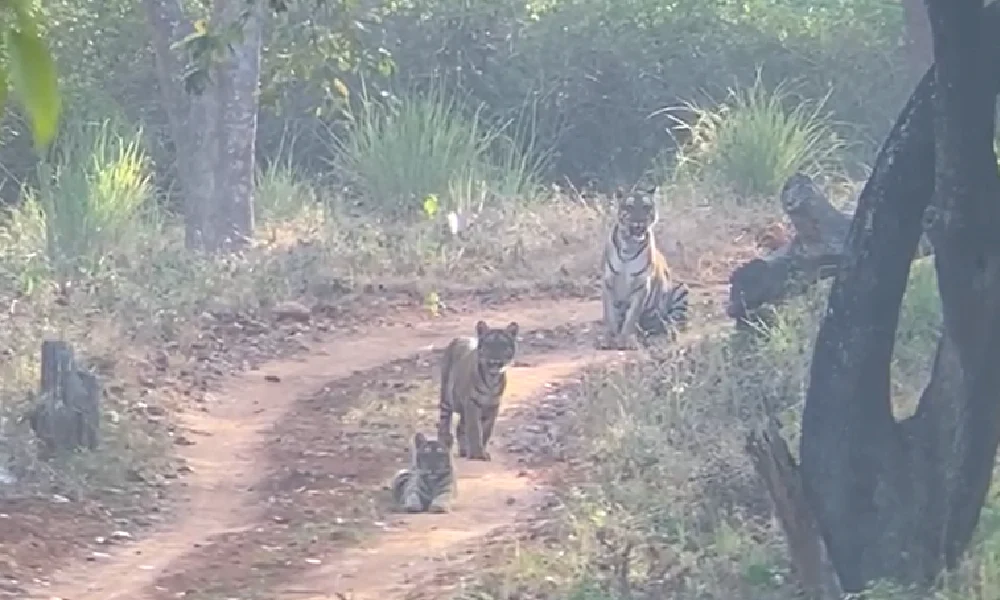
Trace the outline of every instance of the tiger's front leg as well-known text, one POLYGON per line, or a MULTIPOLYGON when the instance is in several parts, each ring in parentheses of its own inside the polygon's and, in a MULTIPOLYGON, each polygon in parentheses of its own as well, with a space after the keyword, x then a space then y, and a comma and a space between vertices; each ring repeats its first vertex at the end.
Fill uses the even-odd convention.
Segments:
POLYGON ((637 337, 637 323, 644 306, 649 284, 648 282, 641 289, 634 292, 630 297, 629 303, 627 307, 622 325, 617 341, 617 345, 619 349, 628 350, 633 350, 638 348, 637 337))
POLYGON ((605 332, 603 339, 598 340, 598 349, 613 349, 617 345, 620 330, 618 326, 620 320, 616 309, 615 300, 612 291, 612 282, 604 281, 602 287, 602 302, 604 317, 605 332))
POLYGON ((484 445, 482 425, 483 414, 481 409, 470 402, 465 408, 463 412, 464 433, 466 447, 468 451, 468 458, 474 460, 490 460, 490 456, 486 451, 484 445))

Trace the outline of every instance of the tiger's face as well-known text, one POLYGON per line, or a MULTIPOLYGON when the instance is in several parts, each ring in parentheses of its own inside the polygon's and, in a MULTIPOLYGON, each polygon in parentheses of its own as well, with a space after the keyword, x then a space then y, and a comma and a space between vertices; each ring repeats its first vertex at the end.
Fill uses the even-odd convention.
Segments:
POLYGON ((626 194, 620 189, 615 192, 615 197, 618 206, 617 219, 620 230, 624 233, 627 238, 638 241, 645 238, 658 219, 658 212, 654 197, 657 187, 644 190, 637 190, 626 194))
POLYGON ((427 438, 423 433, 418 432, 414 435, 413 444, 414 462, 417 468, 425 471, 436 472, 445 471, 451 469, 451 461, 450 454, 447 447, 439 440, 427 438))
POLYGON ((491 328, 483 321, 479 321, 476 326, 479 362, 486 372, 492 375, 499 375, 513 359, 516 349, 516 341, 519 328, 517 322, 512 322, 503 328, 491 328))

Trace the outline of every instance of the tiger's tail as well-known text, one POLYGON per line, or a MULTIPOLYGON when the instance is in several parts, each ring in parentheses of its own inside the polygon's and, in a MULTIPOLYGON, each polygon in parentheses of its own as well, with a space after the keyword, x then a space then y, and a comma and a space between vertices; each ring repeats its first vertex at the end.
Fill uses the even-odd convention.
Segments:
POLYGON ((678 282, 669 289, 664 298, 661 308, 661 314, 664 321, 669 325, 675 328, 681 328, 687 325, 689 317, 689 289, 687 285, 682 282, 678 282))
POLYGON ((403 469, 396 474, 391 485, 391 492, 392 498, 395 504, 400 507, 405 507, 407 488, 409 487, 411 478, 413 477, 413 473, 407 469, 403 469))

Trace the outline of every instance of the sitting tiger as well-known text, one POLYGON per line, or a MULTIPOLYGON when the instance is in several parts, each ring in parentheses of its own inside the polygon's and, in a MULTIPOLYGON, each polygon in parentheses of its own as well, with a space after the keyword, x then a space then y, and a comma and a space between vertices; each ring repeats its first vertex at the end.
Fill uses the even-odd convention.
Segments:
POLYGON ((506 367, 513 360, 519 327, 516 322, 511 322, 504 328, 490 328, 483 320, 476 323, 476 338, 454 338, 445 350, 441 368, 440 415, 437 437, 450 448, 454 445, 451 430, 452 416, 456 411, 460 417, 455 431, 458 438, 459 456, 477 460, 491 460, 486 448, 491 437, 506 384, 506 367))
POLYGON ((658 211, 654 197, 657 187, 625 194, 620 189, 616 191, 617 219, 608 237, 603 256, 604 267, 602 293, 606 337, 601 346, 606 349, 635 349, 637 334, 641 332, 644 336, 666 333, 671 335, 687 323, 690 291, 685 283, 672 281, 666 260, 655 244, 653 228, 658 219, 658 211))
POLYGON ((455 474, 449 449, 439 441, 428 439, 423 433, 414 434, 411 464, 409 468, 398 472, 392 482, 391 489, 393 501, 397 507, 408 512, 424 512, 443 513, 448 512, 448 499, 456 494, 455 474))

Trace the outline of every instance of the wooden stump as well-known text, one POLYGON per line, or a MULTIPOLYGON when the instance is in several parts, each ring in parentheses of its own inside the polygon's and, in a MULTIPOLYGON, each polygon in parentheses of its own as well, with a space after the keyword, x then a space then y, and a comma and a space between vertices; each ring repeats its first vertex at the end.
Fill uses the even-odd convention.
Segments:
POLYGON ((746 450, 757 474, 764 482, 788 545, 792 566, 800 585, 809 597, 815 600, 841 600, 843 592, 815 518, 807 502, 798 468, 776 422, 772 418, 767 427, 750 432, 746 442, 746 450))
POLYGON ((99 443, 101 385, 97 377, 91 373, 80 368, 76 364, 72 348, 63 341, 47 340, 42 343, 40 388, 37 402, 29 417, 31 427, 43 444, 47 454, 63 454, 80 449, 94 450, 99 443))
MULTIPOLYGON (((756 258, 737 267, 730 276, 730 294, 726 314, 741 324, 766 315, 758 310, 767 305, 779 305, 790 297, 803 294, 820 280, 834 275, 845 255, 845 242, 852 220, 852 216, 837 210, 809 176, 797 172, 784 183, 780 195, 782 208, 794 227, 795 234, 786 244, 762 258, 756 258)), ((917 256, 931 254, 932 249, 926 239, 922 237, 917 256)))

